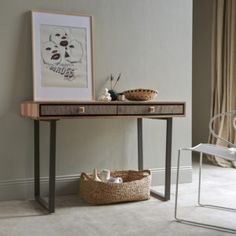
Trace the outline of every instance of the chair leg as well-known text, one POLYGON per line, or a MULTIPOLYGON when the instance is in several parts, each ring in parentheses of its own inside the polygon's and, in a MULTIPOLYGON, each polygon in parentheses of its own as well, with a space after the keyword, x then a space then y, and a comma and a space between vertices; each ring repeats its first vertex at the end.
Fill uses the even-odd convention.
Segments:
POLYGON ((201 206, 202 206, 201 203, 201 187, 202 173, 202 158, 203 154, 201 151, 200 155, 199 170, 199 178, 198 193, 198 205, 201 206))
POLYGON ((234 208, 230 208, 216 205, 210 204, 202 204, 201 201, 201 190, 202 174, 202 161, 203 153, 200 153, 199 171, 199 178, 198 193, 198 205, 202 207, 206 207, 211 208, 223 210, 234 211, 236 211, 236 209, 234 208))
MULTIPOLYGON (((178 189, 179 179, 180 159, 180 154, 181 150, 191 150, 189 149, 179 149, 178 152, 177 168, 176 185, 175 203, 175 207, 174 216, 177 222, 190 225, 196 226, 209 229, 212 229, 224 232, 232 233, 236 234, 236 229, 224 227, 219 226, 215 225, 208 224, 195 221, 187 220, 180 218, 179 219, 177 215, 178 213, 178 189)), ((224 210, 236 211, 236 209, 232 208, 220 207, 221 206, 211 205, 204 205, 200 203, 201 193, 201 189, 202 161, 202 153, 200 153, 200 157, 199 176, 198 195, 198 204, 203 207, 208 207, 224 210)))
POLYGON ((180 155, 181 149, 179 149, 178 152, 177 168, 176 183, 176 187, 175 202, 175 211, 174 216, 177 221, 180 221, 177 216, 178 204, 178 192, 179 176, 180 160, 180 155))

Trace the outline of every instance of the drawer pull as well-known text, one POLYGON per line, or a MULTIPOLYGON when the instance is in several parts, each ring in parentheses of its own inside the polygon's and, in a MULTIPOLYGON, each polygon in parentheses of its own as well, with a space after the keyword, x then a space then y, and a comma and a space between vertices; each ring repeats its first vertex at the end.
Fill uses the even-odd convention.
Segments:
POLYGON ((79 107, 79 113, 85 113, 85 107, 79 107))
POLYGON ((149 113, 154 113, 155 111, 155 107, 154 106, 150 106, 149 109, 149 113))

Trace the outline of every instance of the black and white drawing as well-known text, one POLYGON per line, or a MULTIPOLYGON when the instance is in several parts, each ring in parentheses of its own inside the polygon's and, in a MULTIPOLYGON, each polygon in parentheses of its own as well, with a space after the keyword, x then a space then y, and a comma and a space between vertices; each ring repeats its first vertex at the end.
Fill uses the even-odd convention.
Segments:
POLYGON ((87 87, 87 79, 86 56, 86 32, 84 28, 62 27, 47 25, 41 25, 41 55, 42 77, 42 87, 81 87, 79 88, 87 87))

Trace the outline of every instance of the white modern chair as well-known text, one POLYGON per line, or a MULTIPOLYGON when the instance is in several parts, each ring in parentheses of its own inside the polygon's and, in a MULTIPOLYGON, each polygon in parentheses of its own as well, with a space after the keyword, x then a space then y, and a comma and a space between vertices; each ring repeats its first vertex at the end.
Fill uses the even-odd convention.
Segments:
MULTIPOLYGON (((202 162, 203 154, 211 155, 223 158, 223 159, 231 161, 236 161, 236 145, 223 138, 216 134, 212 127, 214 122, 217 118, 228 117, 236 114, 236 111, 232 111, 230 112, 226 112, 218 114, 211 119, 209 123, 209 129, 211 133, 214 137, 223 141, 228 144, 229 148, 217 145, 205 143, 206 144, 200 144, 194 147, 188 148, 182 148, 178 150, 177 173, 176 184, 175 207, 175 218, 177 222, 184 223, 201 227, 214 229, 218 230, 232 233, 236 233, 236 229, 223 227, 217 225, 213 225, 201 222, 199 222, 183 219, 178 217, 178 192, 179 176, 180 160, 182 151, 189 151, 196 152, 200 153, 199 175, 198 192, 198 205, 201 207, 207 207, 224 210, 236 211, 234 208, 229 208, 221 206, 206 204, 201 204, 201 180, 202 166, 202 162)), ((233 119, 231 116, 232 125, 236 130, 236 115, 233 119)))

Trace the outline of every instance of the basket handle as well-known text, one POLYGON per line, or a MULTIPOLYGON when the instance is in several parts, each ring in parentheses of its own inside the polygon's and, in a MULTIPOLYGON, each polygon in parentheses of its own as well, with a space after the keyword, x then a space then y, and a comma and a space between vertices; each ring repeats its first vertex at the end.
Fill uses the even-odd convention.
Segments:
POLYGON ((151 175, 151 171, 147 169, 148 170, 146 170, 141 171, 145 174, 151 175))
POLYGON ((92 180, 92 178, 88 176, 85 172, 82 172, 80 176, 80 178, 89 179, 87 180, 92 180))

